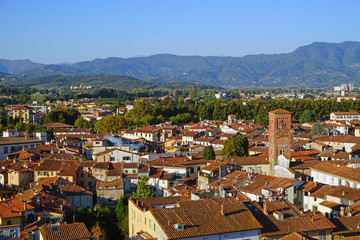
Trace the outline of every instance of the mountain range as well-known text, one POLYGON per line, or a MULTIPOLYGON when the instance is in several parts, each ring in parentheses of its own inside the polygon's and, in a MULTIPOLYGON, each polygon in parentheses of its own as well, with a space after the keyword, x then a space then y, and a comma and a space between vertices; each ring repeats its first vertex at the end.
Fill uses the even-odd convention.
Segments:
POLYGON ((0 72, 22 76, 22 79, 17 80, 19 85, 23 81, 31 84, 29 78, 53 76, 68 76, 91 75, 101 76, 106 75, 124 75, 151 82, 186 82, 204 84, 232 88, 281 87, 330 87, 344 83, 353 82, 355 86, 360 85, 360 42, 348 42, 332 43, 317 42, 298 48, 292 52, 284 54, 272 54, 248 55, 243 57, 191 56, 180 56, 168 54, 162 54, 145 57, 123 58, 114 57, 103 59, 98 59, 71 64, 55 65, 50 65, 35 63, 28 60, 0 60, 0 72))

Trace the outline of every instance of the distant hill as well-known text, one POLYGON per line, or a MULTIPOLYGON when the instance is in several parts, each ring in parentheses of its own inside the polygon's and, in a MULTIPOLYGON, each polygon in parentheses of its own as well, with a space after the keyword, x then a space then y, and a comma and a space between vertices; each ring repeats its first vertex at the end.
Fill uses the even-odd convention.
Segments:
POLYGON ((71 67, 67 67, 55 65, 42 65, 34 69, 22 71, 21 74, 25 75, 29 78, 40 77, 53 76, 57 76, 76 75, 85 75, 82 71, 71 67))
POLYGON ((13 74, 18 74, 22 72, 23 71, 33 69, 39 67, 44 64, 35 63, 29 60, 6 60, 0 59, 0 72, 8 73, 13 74))
POLYGON ((91 86, 92 89, 107 87, 109 87, 126 90, 139 89, 152 89, 159 88, 180 89, 185 88, 208 89, 221 89, 221 88, 212 86, 208 86, 200 84, 189 83, 179 82, 165 83, 161 82, 158 83, 154 82, 150 82, 141 80, 131 77, 119 75, 84 75, 82 76, 56 76, 40 77, 34 78, 9 81, 5 84, 8 86, 20 86, 24 87, 47 88, 59 88, 68 89, 72 86, 91 86))
MULTIPOLYGON (((253 55, 242 57, 223 57, 179 56, 168 54, 162 54, 146 57, 97 59, 68 65, 59 66, 55 65, 37 66, 30 70, 26 64, 17 66, 28 69, 19 71, 29 77, 60 75, 86 75, 90 74, 125 75, 153 82, 177 82, 181 81, 232 88, 255 87, 331 87, 342 83, 353 82, 355 86, 360 85, 360 42, 328 43, 316 42, 309 45, 303 46, 290 53, 285 54, 253 55)), ((0 64, 0 71, 7 72, 3 70, 0 64)))
POLYGON ((13 75, 8 73, 0 72, 0 82, 3 83, 7 83, 9 81, 16 81, 20 79, 22 79, 22 77, 21 76, 13 75))

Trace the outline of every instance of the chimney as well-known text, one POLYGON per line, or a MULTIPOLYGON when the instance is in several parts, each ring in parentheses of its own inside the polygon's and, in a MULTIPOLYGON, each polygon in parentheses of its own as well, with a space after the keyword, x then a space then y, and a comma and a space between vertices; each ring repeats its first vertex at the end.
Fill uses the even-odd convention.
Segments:
POLYGON ((24 211, 28 210, 27 209, 27 204, 25 200, 24 202, 24 211))
POLYGON ((222 215, 224 218, 225 214, 224 209, 224 205, 222 204, 220 205, 221 211, 220 209, 221 213, 221 217, 222 215))
POLYGON ((343 207, 340 207, 340 216, 343 217, 345 216, 345 207, 341 206, 343 207))
POLYGON ((313 206, 313 214, 316 214, 317 210, 316 212, 316 208, 317 207, 313 206))
POLYGON ((351 211, 352 213, 352 208, 349 206, 347 206, 345 210, 345 215, 348 216, 352 216, 351 211))
POLYGON ((268 208, 267 203, 268 205, 266 198, 263 203, 263 213, 266 215, 268 215, 268 208))

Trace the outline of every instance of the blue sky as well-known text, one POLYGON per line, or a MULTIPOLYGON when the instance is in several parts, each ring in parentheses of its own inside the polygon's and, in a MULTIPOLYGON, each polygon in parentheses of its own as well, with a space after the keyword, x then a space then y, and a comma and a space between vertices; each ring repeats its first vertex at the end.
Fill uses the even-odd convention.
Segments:
POLYGON ((358 25, 360 21, 360 1, 304 0, 300 1, 284 0, 228 0, 224 1, 200 0, 87 0, 0 0, 0 59, 29 59, 36 62, 47 63, 74 62, 99 58, 144 56, 161 53, 170 53, 180 55, 225 56, 243 56, 248 54, 273 53, 285 53, 294 51, 297 47, 315 42, 327 42, 360 41, 360 33, 358 25))

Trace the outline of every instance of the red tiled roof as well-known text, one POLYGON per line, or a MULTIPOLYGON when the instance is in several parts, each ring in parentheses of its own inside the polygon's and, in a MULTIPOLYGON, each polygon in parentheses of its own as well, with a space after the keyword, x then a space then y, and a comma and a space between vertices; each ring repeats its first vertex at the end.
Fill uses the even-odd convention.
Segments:
POLYGON ((261 229, 262 225, 257 221, 243 203, 233 198, 221 198, 217 199, 209 199, 193 201, 178 202, 179 207, 173 208, 168 208, 151 210, 152 214, 169 239, 189 238, 193 237, 216 234, 236 232, 257 229, 261 229), (184 223, 184 230, 179 230, 173 227, 178 223, 184 223), (224 215, 221 214, 221 205, 224 210, 224 215))
POLYGON ((270 111, 269 113, 284 114, 288 114, 291 112, 282 109, 278 109, 276 110, 270 111))
POLYGON ((74 126, 58 122, 55 122, 51 123, 43 124, 42 126, 49 128, 70 128, 74 126))
POLYGON ((40 227, 40 231, 42 236, 44 240, 69 240, 86 239, 90 239, 91 235, 87 228, 85 224, 81 222, 77 222, 79 223, 73 223, 60 225, 52 226, 46 226, 40 227))

